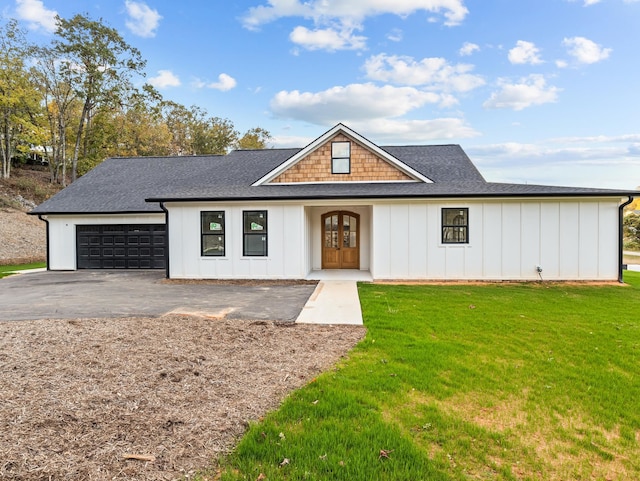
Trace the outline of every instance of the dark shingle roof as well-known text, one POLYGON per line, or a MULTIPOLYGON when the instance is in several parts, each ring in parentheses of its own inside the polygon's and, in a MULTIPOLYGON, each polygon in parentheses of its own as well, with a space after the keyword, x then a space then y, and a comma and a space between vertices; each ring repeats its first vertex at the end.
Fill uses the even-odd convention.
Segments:
POLYGON ((436 145, 432 146, 398 146, 380 147, 385 151, 397 158, 435 182, 464 181, 484 181, 483 177, 459 145, 436 145))
POLYGON ((65 189, 33 210, 31 214, 135 213, 162 212, 159 202, 173 200, 308 199, 422 197, 489 197, 524 196, 627 196, 634 192, 602 189, 487 183, 458 144, 437 146, 407 146, 381 147, 387 152, 435 182, 433 183, 334 183, 250 186, 256 181, 283 163, 302 149, 237 150, 225 156, 123 158, 108 159, 65 189))

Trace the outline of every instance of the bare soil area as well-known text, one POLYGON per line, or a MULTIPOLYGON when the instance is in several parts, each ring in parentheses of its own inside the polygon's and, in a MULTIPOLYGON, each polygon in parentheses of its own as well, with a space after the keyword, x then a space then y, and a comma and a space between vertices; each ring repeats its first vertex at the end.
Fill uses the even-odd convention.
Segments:
POLYGON ((365 335, 363 326, 327 326, 257 321, 219 320, 182 316, 167 316, 162 318, 89 319, 10 322, 0 324, 0 480, 58 480, 67 479, 100 480, 162 480, 186 478, 196 470, 209 466, 216 457, 230 450, 252 420, 256 420, 277 406, 289 392, 311 381, 315 375, 331 367, 365 335))
POLYGON ((50 197, 60 190, 62 186, 50 183, 48 170, 44 167, 26 166, 22 168, 13 168, 10 179, 0 179, 0 265, 17 264, 46 261, 46 227, 45 222, 26 213, 37 205, 50 197))
POLYGON ((46 261, 46 224, 35 216, 31 216, 22 210, 4 207, 0 209, 0 265, 19 264, 46 261))

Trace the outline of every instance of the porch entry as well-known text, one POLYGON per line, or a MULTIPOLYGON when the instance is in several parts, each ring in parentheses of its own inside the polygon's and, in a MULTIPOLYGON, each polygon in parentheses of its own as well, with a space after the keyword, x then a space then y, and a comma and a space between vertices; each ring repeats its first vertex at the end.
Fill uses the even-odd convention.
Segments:
POLYGON ((359 269, 360 265, 360 215, 352 212, 344 211, 334 211, 322 215, 322 269, 359 269))

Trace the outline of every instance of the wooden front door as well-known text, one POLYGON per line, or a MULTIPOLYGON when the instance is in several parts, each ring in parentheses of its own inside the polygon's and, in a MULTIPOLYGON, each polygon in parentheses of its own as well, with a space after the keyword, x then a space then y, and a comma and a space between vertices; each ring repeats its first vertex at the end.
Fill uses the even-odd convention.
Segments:
POLYGON ((359 269, 359 238, 360 218, 359 214, 343 211, 335 211, 322 215, 322 269, 359 269))

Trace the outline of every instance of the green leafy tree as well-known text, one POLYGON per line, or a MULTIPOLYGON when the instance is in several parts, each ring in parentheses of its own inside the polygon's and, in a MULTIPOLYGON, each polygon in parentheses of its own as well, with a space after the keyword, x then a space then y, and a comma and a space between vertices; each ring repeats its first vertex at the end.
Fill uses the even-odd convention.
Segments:
POLYGON ((624 216, 623 221, 623 230, 626 242, 628 248, 636 249, 640 249, 640 215, 635 213, 629 213, 624 216))
POLYGON ((240 149, 263 149, 267 148, 268 143, 272 137, 269 131, 259 127, 248 130, 238 142, 237 147, 240 149))
POLYGON ((169 101, 164 103, 164 119, 172 135, 171 146, 171 155, 192 155, 225 154, 235 146, 238 140, 238 133, 230 120, 217 117, 211 117, 205 109, 195 106, 189 108, 177 103, 169 101))
POLYGON ((145 85, 141 90, 131 94, 126 105, 122 104, 121 108, 108 110, 104 109, 93 120, 93 128, 88 136, 89 151, 93 153, 82 159, 79 163, 79 171, 81 175, 96 165, 106 157, 113 156, 164 156, 170 154, 171 134, 162 116, 162 96, 149 85, 145 85))
POLYGON ((233 124, 230 120, 217 117, 209 117, 205 110, 195 106, 191 107, 192 118, 191 135, 192 133, 191 144, 194 155, 219 154, 226 154, 234 146, 238 139, 238 133, 235 129, 233 124))
POLYGON ((171 134, 170 151, 170 155, 192 155, 190 126, 191 124, 191 112, 184 105, 171 101, 165 101, 163 104, 163 115, 164 121, 168 128, 171 134))
MULTIPOLYGON (((143 69, 146 63, 142 58, 139 51, 126 43, 117 30, 107 26, 100 21, 95 21, 79 14, 68 20, 57 17, 56 38, 53 43, 53 48, 62 61, 62 68, 83 106, 76 130, 76 137, 72 161, 72 182, 77 178, 77 165, 86 129, 90 130, 93 117, 101 110, 121 105, 132 89, 132 77, 143 76, 143 69)), ((87 142, 82 155, 87 155, 87 142)))
POLYGON ((17 154, 29 152, 32 144, 38 141, 41 132, 39 124, 40 110, 37 91, 30 79, 24 62, 31 50, 26 38, 25 32, 19 28, 17 21, 11 20, 5 25, 0 27, 0 130, 1 172, 2 178, 9 178, 11 171, 11 161, 17 154))
POLYGON ((79 117, 82 106, 81 102, 72 84, 71 72, 59 58, 56 52, 50 48, 44 47, 38 49, 34 58, 35 63, 31 70, 33 78, 37 83, 45 110, 47 122, 47 133, 46 138, 43 142, 51 176, 51 181, 66 186, 69 144, 70 140, 75 134, 71 126, 79 117))

